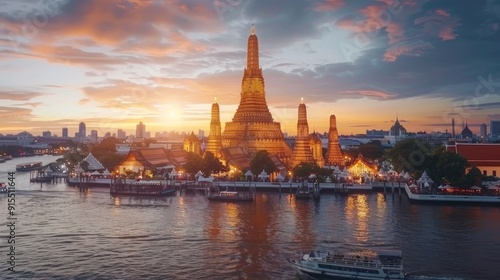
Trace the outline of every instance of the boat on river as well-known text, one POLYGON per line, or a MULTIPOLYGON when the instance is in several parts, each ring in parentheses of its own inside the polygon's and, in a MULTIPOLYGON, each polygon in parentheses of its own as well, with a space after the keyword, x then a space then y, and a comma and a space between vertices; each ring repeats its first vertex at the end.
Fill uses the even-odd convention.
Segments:
POLYGON ((7 184, 4 182, 0 182, 0 194, 1 194, 7 193, 8 189, 7 191, 7 184))
POLYGON ((414 191, 407 184, 404 187, 409 199, 413 202, 426 203, 435 203, 458 204, 471 204, 478 205, 476 204, 487 205, 500 205, 500 196, 496 195, 472 195, 450 194, 427 194, 417 193, 414 191))
POLYGON ((403 269, 403 263, 401 251, 392 251, 380 252, 366 251, 332 252, 313 251, 309 253, 299 253, 297 259, 289 259, 287 260, 298 269, 300 274, 306 275, 315 279, 352 279, 375 280, 406 279, 406 274, 403 269))
POLYGON ((134 183, 124 183, 122 184, 112 183, 110 187, 110 195, 115 196, 168 196, 176 196, 176 191, 175 187, 159 183, 136 182, 134 183))
POLYGON ((42 168, 42 162, 27 162, 29 163, 25 163, 17 164, 16 167, 16 171, 21 171, 19 172, 26 171, 31 171, 36 170, 42 168))
POLYGON ((221 191, 217 194, 207 196, 208 200, 213 201, 235 202, 249 202, 253 201, 254 197, 251 193, 245 193, 245 194, 235 191, 221 191))

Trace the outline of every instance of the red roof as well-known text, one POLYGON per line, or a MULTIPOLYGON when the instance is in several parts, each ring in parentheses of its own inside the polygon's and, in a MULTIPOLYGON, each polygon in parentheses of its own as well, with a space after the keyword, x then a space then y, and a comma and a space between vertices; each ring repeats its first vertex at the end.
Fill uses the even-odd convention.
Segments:
POLYGON ((500 144, 473 143, 457 143, 453 146, 446 146, 447 151, 453 152, 457 153, 468 160, 470 164, 478 166, 500 166, 500 144))

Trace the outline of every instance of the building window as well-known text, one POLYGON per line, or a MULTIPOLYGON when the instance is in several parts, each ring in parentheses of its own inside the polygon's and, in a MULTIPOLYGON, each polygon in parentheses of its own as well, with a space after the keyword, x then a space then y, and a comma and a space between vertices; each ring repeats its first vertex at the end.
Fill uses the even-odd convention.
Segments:
POLYGON ((492 174, 495 178, 497 175, 496 170, 493 170, 492 173, 492 174))
POLYGON ((487 171, 485 170, 483 170, 483 176, 487 176, 487 171))

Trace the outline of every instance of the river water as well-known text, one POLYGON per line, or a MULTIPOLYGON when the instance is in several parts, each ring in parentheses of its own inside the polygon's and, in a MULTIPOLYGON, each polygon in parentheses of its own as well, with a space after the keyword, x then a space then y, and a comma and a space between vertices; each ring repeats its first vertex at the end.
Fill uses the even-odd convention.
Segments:
MULTIPOLYGON (((8 226, 0 227, 0 279, 15 279, 296 279, 296 270, 285 260, 297 251, 353 247, 380 250, 400 249, 403 254, 406 271, 412 274, 412 279, 496 279, 500 273, 500 207, 424 205, 411 204, 405 196, 378 193, 352 194, 345 197, 325 193, 319 202, 296 200, 286 194, 270 193, 258 193, 255 203, 238 204, 210 202, 201 194, 161 198, 111 198, 107 189, 93 189, 87 192, 82 192, 63 183, 42 185, 29 183, 29 173, 16 172, 16 274, 8 271, 8 226)), ((18 158, 0 164, 0 181, 7 181, 7 171, 15 171, 15 165, 22 162, 41 161, 48 163, 56 159, 51 156, 32 158, 18 158)), ((0 220, 7 225, 7 198, 4 194, 0 199, 0 220)))

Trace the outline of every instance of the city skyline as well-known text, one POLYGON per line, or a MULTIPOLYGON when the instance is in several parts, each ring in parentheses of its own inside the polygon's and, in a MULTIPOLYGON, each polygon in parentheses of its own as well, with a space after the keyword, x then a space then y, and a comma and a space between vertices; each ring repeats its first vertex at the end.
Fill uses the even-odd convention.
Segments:
POLYGON ((246 39, 253 23, 259 37, 261 66, 266 83, 266 99, 274 119, 281 123, 283 132, 295 135, 298 105, 302 96, 307 107, 310 132, 328 132, 330 113, 336 114, 339 134, 363 133, 371 129, 389 130, 397 116, 408 131, 451 131, 451 118, 455 119, 457 134, 466 121, 474 133, 479 134, 479 125, 500 118, 500 58, 496 55, 500 45, 500 4, 493 1, 438 3, 426 1, 358 1, 354 3, 338 0, 277 2, 220 0, 203 2, 183 1, 77 1, 61 0, 50 3, 22 1, 7 3, 0 16, 0 65, 2 80, 0 115, 4 119, 0 133, 17 133, 24 130, 37 135, 49 130, 58 134, 64 126, 72 133, 77 130, 79 122, 86 122, 87 131, 96 130, 99 136, 122 129, 130 134, 141 120, 151 132, 209 130, 211 106, 215 97, 220 107, 222 127, 231 120, 240 98, 241 79, 246 60, 246 39))

